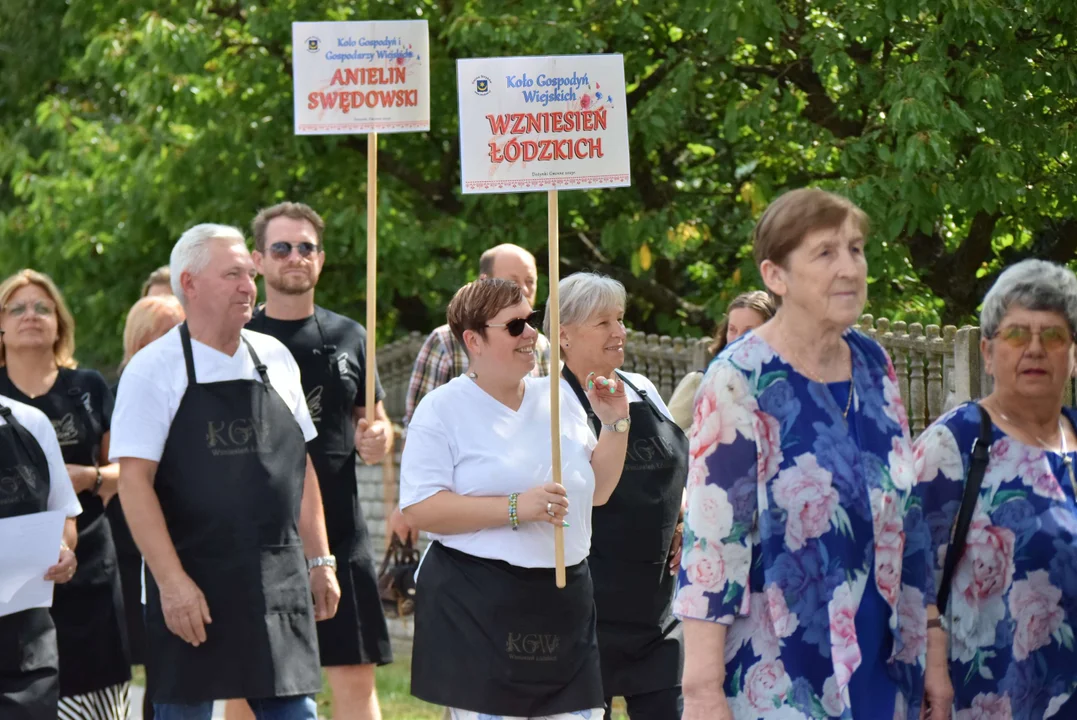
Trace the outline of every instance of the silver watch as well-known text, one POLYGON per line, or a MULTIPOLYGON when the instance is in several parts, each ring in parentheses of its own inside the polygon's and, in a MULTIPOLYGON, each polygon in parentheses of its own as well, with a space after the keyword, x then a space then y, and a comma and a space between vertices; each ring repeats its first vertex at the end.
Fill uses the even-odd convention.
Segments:
POLYGON ((329 567, 335 571, 337 567, 337 562, 335 556, 331 555, 307 559, 308 572, 317 567, 325 566, 329 567))
POLYGON ((603 422, 602 429, 617 433, 625 433, 629 430, 631 423, 630 417, 627 417, 620 419, 611 424, 603 422))

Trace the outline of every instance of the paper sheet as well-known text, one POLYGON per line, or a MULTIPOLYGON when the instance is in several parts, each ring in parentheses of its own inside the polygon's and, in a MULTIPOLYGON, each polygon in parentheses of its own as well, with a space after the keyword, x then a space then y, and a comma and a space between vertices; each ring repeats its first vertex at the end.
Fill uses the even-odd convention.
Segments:
POLYGON ((43 579, 49 567, 57 564, 65 519, 64 512, 52 511, 0 519, 0 617, 30 608, 51 606, 54 583, 43 579))

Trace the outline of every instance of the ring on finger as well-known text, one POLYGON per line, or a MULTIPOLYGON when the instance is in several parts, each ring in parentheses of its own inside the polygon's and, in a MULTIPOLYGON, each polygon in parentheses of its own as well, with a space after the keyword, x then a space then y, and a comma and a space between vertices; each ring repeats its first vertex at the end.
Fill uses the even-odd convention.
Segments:
POLYGON ((548 501, 547 506, 547 514, 552 517, 555 515, 553 508, 553 503, 548 501))

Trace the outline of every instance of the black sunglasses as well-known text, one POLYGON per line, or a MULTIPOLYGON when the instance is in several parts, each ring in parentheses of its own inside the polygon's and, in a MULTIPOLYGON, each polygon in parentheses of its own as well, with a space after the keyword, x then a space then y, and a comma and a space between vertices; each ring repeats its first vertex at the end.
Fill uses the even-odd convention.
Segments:
POLYGON ((291 255, 293 248, 297 249, 301 257, 306 258, 321 250, 320 246, 314 243, 307 242, 291 243, 283 241, 273 242, 269 247, 269 252, 274 259, 281 260, 285 259, 291 255))
POLYGON ((525 326, 529 326, 537 330, 541 319, 541 313, 538 311, 533 311, 527 318, 517 318, 505 323, 497 324, 486 324, 485 327, 492 328, 505 328, 511 337, 519 337, 524 332, 525 326))

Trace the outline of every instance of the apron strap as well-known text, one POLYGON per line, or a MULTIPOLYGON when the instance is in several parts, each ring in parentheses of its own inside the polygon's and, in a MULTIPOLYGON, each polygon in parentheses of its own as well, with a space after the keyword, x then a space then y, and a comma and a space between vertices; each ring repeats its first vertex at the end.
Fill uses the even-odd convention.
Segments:
POLYGON ((272 387, 267 372, 267 368, 260 360, 253 347, 244 335, 241 334, 241 340, 246 347, 264 386, 268 389, 272 387))
POLYGON ((600 435, 602 423, 593 410, 589 401, 578 380, 566 364, 562 368, 561 375, 565 378, 585 410, 596 437, 600 435))
POLYGON ((187 371, 188 381, 190 385, 197 385, 194 363, 189 329, 186 320, 180 326, 180 334, 182 347, 187 371))
POLYGON ((628 380, 626 376, 619 371, 615 370, 615 373, 625 385, 635 391, 650 408, 657 418, 663 421, 668 421, 668 419, 660 410, 648 396, 647 391, 638 388, 628 380))

